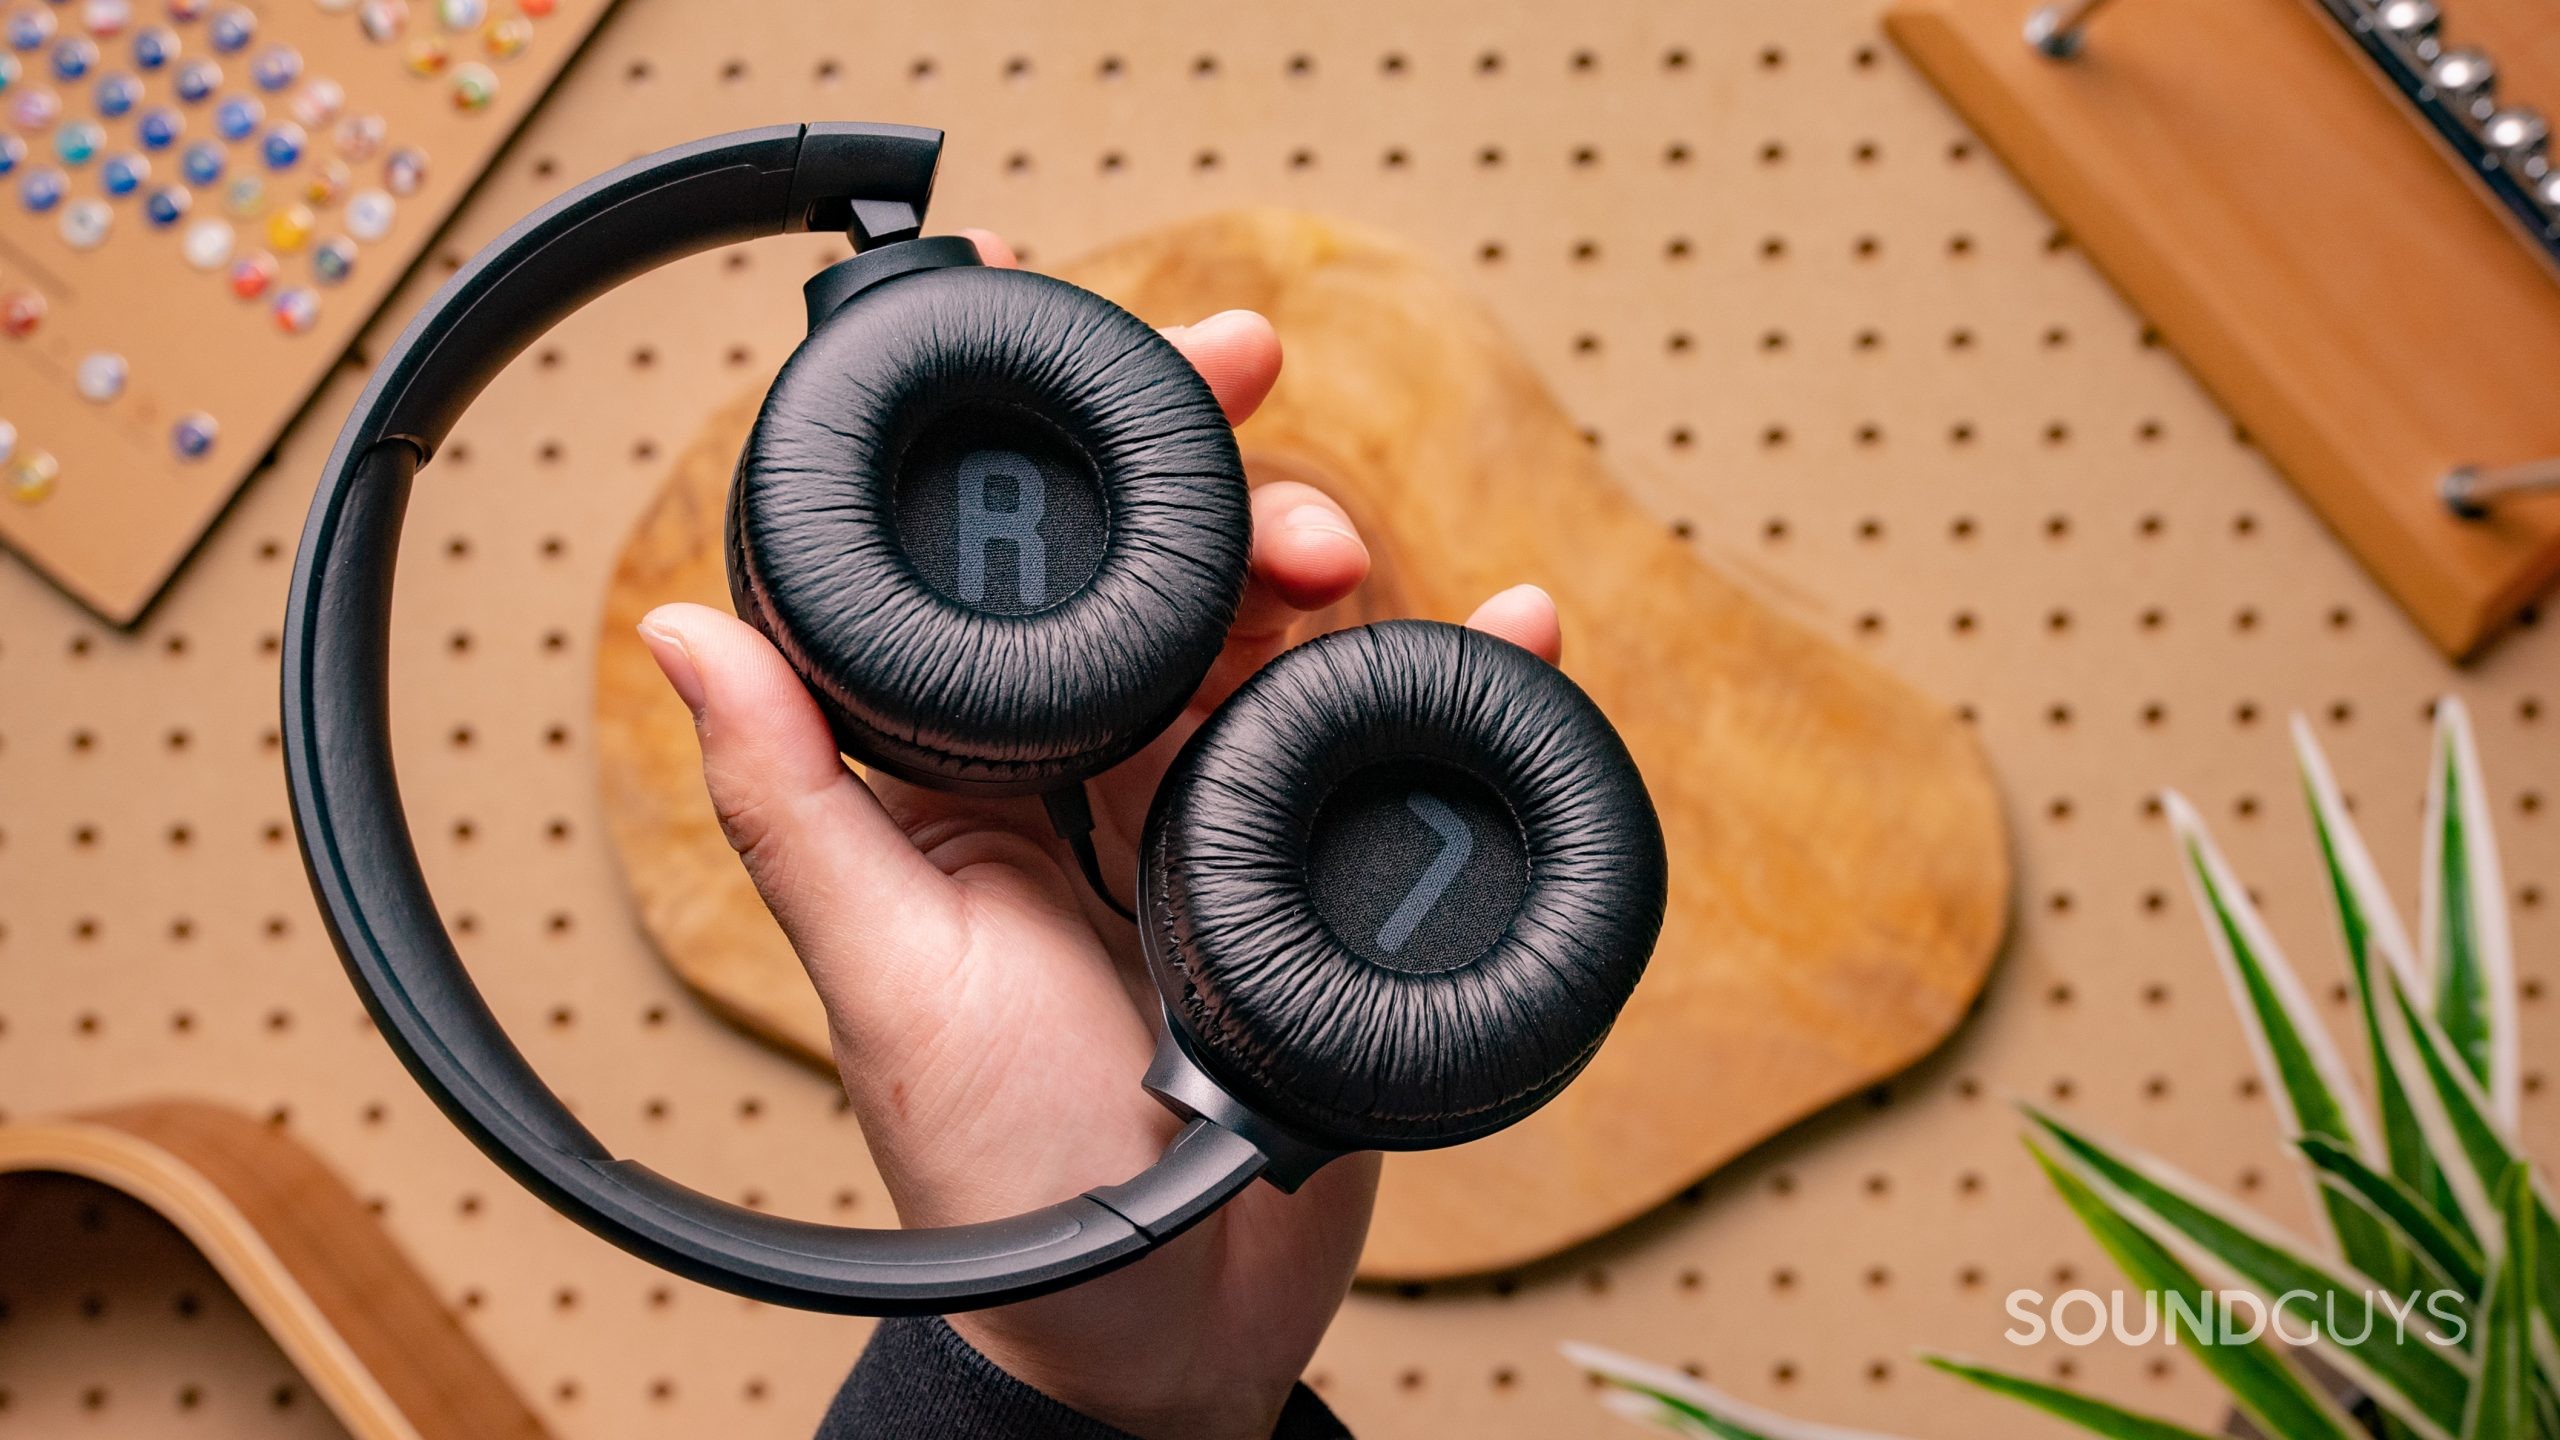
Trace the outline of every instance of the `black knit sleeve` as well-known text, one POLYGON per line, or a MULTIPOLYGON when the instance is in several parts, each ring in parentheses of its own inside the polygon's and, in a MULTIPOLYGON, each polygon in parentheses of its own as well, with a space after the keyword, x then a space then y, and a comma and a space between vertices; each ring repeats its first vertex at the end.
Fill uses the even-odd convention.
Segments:
MULTIPOLYGON (((1135 1440, 1127 1433, 1079 1413, 1008 1374, 969 1345, 939 1317, 882 1320, 818 1429, 818 1440, 899 1440, 928 1435, 950 1440, 1135 1440)), ((1312 1391, 1300 1384, 1290 1395, 1272 1440, 1350 1440, 1350 1433, 1312 1391)))

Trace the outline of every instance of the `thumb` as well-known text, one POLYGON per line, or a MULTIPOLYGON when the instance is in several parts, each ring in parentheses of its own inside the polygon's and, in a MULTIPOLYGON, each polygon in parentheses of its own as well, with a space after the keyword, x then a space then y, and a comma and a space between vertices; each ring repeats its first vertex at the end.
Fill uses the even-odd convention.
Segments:
POLYGON ((841 758, 826 719, 779 652, 754 628, 705 605, 673 604, 654 609, 639 623, 639 635, 694 718, 707 788, 721 828, 808 970, 840 1031, 872 1002, 897 1003, 896 995, 872 993, 884 987, 897 991, 931 981, 879 962, 904 954, 949 953, 935 942, 958 925, 958 895, 945 876, 923 857, 841 758))

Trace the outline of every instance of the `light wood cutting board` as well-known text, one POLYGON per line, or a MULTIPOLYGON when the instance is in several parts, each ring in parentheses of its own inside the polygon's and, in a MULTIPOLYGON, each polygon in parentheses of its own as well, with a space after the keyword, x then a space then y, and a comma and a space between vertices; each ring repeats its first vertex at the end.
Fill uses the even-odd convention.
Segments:
MULTIPOLYGON (((1356 516, 1379 562, 1373 582, 1320 626, 1396 614, 1459 620, 1486 594, 1527 579, 1555 595, 1568 635, 1565 668, 1613 717, 1643 769, 1663 818, 1672 866, 1669 915, 1652 968, 1599 1057, 1556 1102, 1508 1132, 1453 1150, 1392 1157, 1361 1272, 1368 1279, 1426 1279, 1499 1270, 1549 1255, 1645 1212, 1794 1120, 1905 1068, 1949 1035, 1984 982, 2006 927, 2011 879, 2005 825, 1981 752, 1955 715, 1755 599, 1630 501, 1488 312, 1432 264, 1384 238, 1295 213, 1250 210, 1165 228, 1110 248, 1061 272, 1161 325, 1246 306, 1273 318, 1288 354, 1280 384, 1240 437, 1256 480, 1290 475, 1323 485, 1356 516)), ((596 719, 604 812, 645 926, 673 968, 711 1007, 776 1044, 830 1067, 819 1002, 713 823, 688 722, 633 633, 647 608, 675 599, 725 605, 719 522, 730 477, 761 391, 724 408, 686 450, 620 556, 602 614, 596 719)))

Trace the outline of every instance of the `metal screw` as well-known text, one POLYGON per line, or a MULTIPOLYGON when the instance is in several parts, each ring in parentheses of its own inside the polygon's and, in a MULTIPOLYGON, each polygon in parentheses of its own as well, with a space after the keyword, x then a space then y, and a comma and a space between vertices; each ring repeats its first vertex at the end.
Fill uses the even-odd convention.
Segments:
POLYGON ((2056 60, 2067 60, 2076 56, 2082 48, 2084 26, 2110 0, 2056 0, 2033 11, 2024 24, 2024 37, 2027 43, 2047 57, 2056 60))
POLYGON ((2512 496, 2560 489, 2560 456, 2496 469, 2465 465, 2455 467, 2440 478, 2437 491, 2452 514, 2466 520, 2486 519, 2492 507, 2512 496))

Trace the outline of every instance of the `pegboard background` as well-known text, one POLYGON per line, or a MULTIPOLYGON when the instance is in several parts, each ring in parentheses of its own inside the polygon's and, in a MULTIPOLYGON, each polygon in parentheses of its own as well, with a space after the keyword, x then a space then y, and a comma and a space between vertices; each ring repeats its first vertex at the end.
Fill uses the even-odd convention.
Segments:
MULTIPOLYGON (((1241 203, 1302 205, 1395 231, 1465 273, 1661 521, 1797 613, 1974 717, 2009 798, 2021 868, 2016 935, 1977 1020, 1917 1072, 1814 1120, 1622 1233, 1514 1277, 1353 1297, 1313 1371, 1362 1436, 1605 1434, 1611 1427, 1555 1344, 1576 1337, 1695 1367, 1723 1386, 1813 1417, 1934 1436, 2055 1434, 1910 1362, 1923 1343, 2015 1362, 2201 1423, 2216 1407, 2198 1374, 2164 1350, 2010 1351, 2000 1296, 2110 1276, 2026 1163, 2000 1098, 2031 1095, 2165 1153, 2291 1222, 2305 1215, 2148 794, 2174 783, 2205 810, 2303 967, 2348 1014, 2283 732, 2288 710, 2312 715, 2404 904, 2412 907, 2428 700, 2450 689, 2474 704, 2506 849, 2525 992, 2529 1138, 2552 1155, 2550 943, 2553 633, 2529 626, 2468 671, 2444 665, 1879 33, 1877 3, 1288 5, 890 3, 718 6, 627 0, 371 334, 377 348, 455 260, 573 180, 666 142, 773 120, 847 115, 949 127, 937 221, 1000 228, 1038 265, 1156 222, 1241 203)), ((671 1280, 591 1240, 511 1185, 438 1117, 371 1034, 315 919, 288 831, 273 712, 283 583, 315 472, 362 375, 352 358, 141 629, 103 629, 17 566, 0 566, 0 1108, 29 1115, 180 1091, 270 1114, 341 1169, 563 1436, 805 1435, 862 1340, 862 1323, 767 1309, 671 1280)), ((647 952, 600 831, 587 733, 594 620, 613 554, 673 452, 714 407, 778 366, 800 332, 798 280, 842 248, 805 236, 692 261, 597 302, 502 376, 421 488, 406 540, 395 693, 403 780, 436 890, 500 1016, 607 1143, 683 1180, 794 1215, 882 1223, 886 1212, 831 1087, 700 1013, 647 952)), ((129 1329, 69 1367, 19 1337, 44 1306, 0 1311, 0 1433, 50 1434, 102 1385, 114 1434, 216 1431, 174 1402, 205 1353, 150 1343, 165 1297, 80 1323, 129 1329)))

